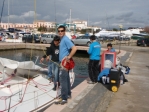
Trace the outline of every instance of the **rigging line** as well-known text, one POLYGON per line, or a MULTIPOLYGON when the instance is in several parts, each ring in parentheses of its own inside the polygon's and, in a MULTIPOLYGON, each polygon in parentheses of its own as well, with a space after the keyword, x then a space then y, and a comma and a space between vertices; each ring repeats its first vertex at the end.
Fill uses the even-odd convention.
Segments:
POLYGON ((56 16, 56 10, 57 12, 56 7, 56 0, 54 0, 54 4, 55 14, 55 34, 56 32, 56 21, 57 23, 56 16))
POLYGON ((4 4, 5 0, 3 0, 2 8, 0 20, 0 27, 1 29, 1 24, 3 12, 4 4))
MULTIPOLYGON (((54 97, 49 94, 48 93, 52 91, 52 89, 45 91, 44 92, 41 88, 37 88, 39 89, 35 91, 35 92, 42 91, 44 93, 39 94, 38 97, 46 94, 47 95, 50 97, 55 98, 55 97, 54 97)), ((22 102, 26 102, 31 100, 35 98, 33 97, 32 98, 25 100, 22 102)), ((34 95, 34 92, 31 92, 29 93, 33 93, 34 95)), ((37 96, 35 96, 36 99, 37 96)), ((15 101, 14 99, 13 101, 15 101)), ((25 94, 26 94, 26 93, 25 92, 25 94)), ((58 97, 56 97, 56 98, 57 98, 58 97)))
MULTIPOLYGON (((34 20, 36 23, 36 0, 34 0, 34 20)), ((35 30, 34 32, 35 28, 33 31, 32 37, 33 35, 33 39, 31 36, 32 40, 32 43, 35 41, 34 38, 35 33, 34 35, 35 32, 35 30)), ((33 51, 32 53, 32 50, 33 48, 31 46, 30 53, 30 62, 31 60, 33 51)), ((28 80, 30 75, 30 70, 29 68, 28 75, 28 80)), ((34 45, 34 47, 35 47, 35 46, 34 45)))
POLYGON ((57 12, 56 7, 56 0, 54 0, 54 4, 55 14, 55 24, 56 22, 56 10, 57 12))
MULTIPOLYGON (((55 14, 55 33, 56 31, 56 0, 54 0, 54 4, 55 14)), ((47 58, 47 55, 42 45, 41 47, 44 55, 46 55, 47 58)), ((40 45, 41 43, 41 38, 40 40, 40 45)), ((54 62, 53 60, 52 62, 54 62)))
MULTIPOLYGON (((18 105, 22 102, 27 88, 29 81, 28 81, 25 88, 23 95, 20 101, 14 105, 4 110, 2 110, 2 112, 7 111, 8 109, 8 111, 12 108, 18 105)), ((1 112, 1 111, 0 110, 0 112, 1 112)))
MULTIPOLYGON (((38 98, 39 96, 45 95, 45 94, 48 95, 49 97, 56 98, 48 94, 48 92, 52 91, 52 89, 45 92, 39 89, 40 91, 44 92, 38 95, 38 98)), ((26 102, 31 100, 34 99, 34 97, 31 98, 23 101, 23 102, 26 102)), ((15 101, 14 99, 13 101, 15 101)), ((33 93, 33 92, 32 92, 33 93)), ((35 97, 36 98, 36 97, 35 97)))
MULTIPOLYGON (((41 96, 46 94, 51 97, 53 98, 55 98, 47 93, 53 90, 51 88, 50 90, 46 90, 48 91, 42 93, 35 97, 35 98, 41 96)), ((33 92, 25 93, 26 94, 32 93, 33 94, 35 92, 44 91, 42 90, 39 88, 37 88, 39 89, 33 92)), ((23 100, 23 102, 24 102, 34 99, 34 98, 29 98, 31 99, 23 100)), ((19 101, 13 100, 11 100, 17 102, 19 101)))
POLYGON ((13 86, 14 85, 21 84, 25 84, 27 81, 23 83, 7 83, 5 84, 10 84, 3 87, 0 87, 0 90, 6 88, 10 85, 13 86))
MULTIPOLYGON (((27 36, 27 39, 25 38, 25 53, 24 54, 25 54, 25 57, 24 57, 24 68, 26 65, 25 65, 25 61, 27 61, 26 59, 27 59, 27 42, 26 41, 28 40, 28 36, 27 36)), ((23 34, 21 38, 23 38, 24 35, 26 34, 23 34)), ((29 12, 29 18, 31 16, 29 12)), ((25 74, 23 74, 23 77, 25 77, 25 74)), ((19 2, 18 2, 18 5, 20 7, 19 2)), ((26 29, 25 29, 25 33, 26 33, 26 29)), ((22 18, 24 20, 24 18, 22 18)), ((24 24, 24 21, 23 21, 24 24)), ((19 0, 18 0, 19 1, 19 0)), ((19 9, 19 8, 18 9, 19 9)), ((29 70, 28 71, 29 71, 29 70)))
POLYGON ((108 19, 106 9, 105 11, 106 15, 106 19, 108 26, 109 31, 110 29, 109 24, 109 20, 108 19))
POLYGON ((35 99, 35 90, 34 92, 34 107, 37 108, 36 106, 35 99))
MULTIPOLYGON (((14 51, 14 55, 15 53, 17 56, 16 43, 16 30, 15 29, 16 27, 14 25, 13 29, 14 28, 13 36, 14 44, 14 48, 13 46, 14 51)), ((14 8, 12 7, 8 8, 11 9, 11 13, 13 16, 14 12, 14 8)), ((13 7, 13 0, 11 0, 11 3, 9 3, 11 7, 12 5, 13 7)), ((14 56, 14 60, 18 61, 17 60, 17 59, 15 55, 14 56)), ((9 21, 10 21, 10 20, 9 19, 9 21)))
POLYGON ((46 86, 53 85, 51 84, 46 84, 48 85, 44 84, 41 84, 37 82, 32 79, 33 83, 37 85, 46 86))
MULTIPOLYGON (((56 6, 56 0, 54 0, 54 4, 55 14, 55 34, 56 32, 56 21, 57 23, 56 14, 57 13, 56 6)), ((46 55, 47 58, 47 55, 43 47, 42 48, 44 55, 46 55)), ((40 39, 40 43, 41 45, 41 41, 40 39)), ((51 60, 53 62, 55 61, 53 61, 51 60)), ((59 65, 58 64, 58 66, 59 66, 59 65)), ((50 61, 50 60, 49 60, 49 61, 50 61)))
POLYGON ((9 87, 9 90, 11 94, 12 96, 13 94, 13 93, 9 87))
MULTIPOLYGON (((47 85, 46 87, 42 87, 42 88, 47 89, 49 89, 49 88, 47 85)), ((30 94, 34 92, 28 92, 24 94, 30 94)), ((28 84, 31 86, 35 87, 35 85, 33 82, 34 85, 28 84)), ((38 90, 34 91, 36 92, 41 91, 39 88, 38 90)), ((47 91, 48 93, 49 90, 47 91)), ((51 90, 52 90, 51 88, 50 91, 51 90)))
MULTIPOLYGON (((49 61, 53 63, 59 67, 61 67, 60 64, 57 64, 59 63, 52 61, 50 58, 49 61)), ((43 63, 40 63, 42 65, 47 66, 49 66, 43 63)), ((47 58, 47 55, 46 56, 47 58)))
POLYGON ((37 97, 36 102, 38 108, 39 103, 38 92, 35 93, 37 93, 37 97))
MULTIPOLYGON (((36 14, 36 0, 34 0, 34 21, 36 22, 37 17, 36 14)), ((32 42, 34 45, 36 41, 35 40, 36 37, 34 37, 38 35, 35 35, 35 28, 34 31, 33 37, 32 40, 33 38, 32 42)), ((33 52, 31 48, 31 56, 33 52)), ((35 65, 34 68, 35 70, 35 65)), ((35 45, 34 46, 35 48, 35 45)), ((33 56, 32 55, 32 57, 33 57, 33 56)))
POLYGON ((36 109, 38 106, 39 101, 38 96, 38 92, 36 91, 34 91, 34 105, 36 109))
MULTIPOLYGON (((19 54, 17 53, 17 49, 16 49, 16 40, 17 38, 20 38, 16 36, 19 36, 19 35, 17 35, 17 33, 15 29, 16 29, 16 26, 14 26, 14 40, 15 40, 14 51, 15 51, 15 54, 19 54)), ((20 84, 17 84, 18 86, 17 86, 19 90, 19 99, 21 99, 22 93, 23 92, 23 84, 22 84, 22 87, 20 87, 20 84)), ((14 4, 13 4, 14 3, 13 0, 11 1, 13 7, 12 7, 12 12, 14 14, 14 4)), ((14 58, 15 58, 16 61, 17 61, 16 55, 14 58)), ((19 80, 18 80, 18 83, 19 83, 19 80)), ((14 74, 16 74, 15 72, 14 74)), ((22 81, 22 83, 24 82, 22 81)), ((21 82, 21 81, 20 81, 21 82)))

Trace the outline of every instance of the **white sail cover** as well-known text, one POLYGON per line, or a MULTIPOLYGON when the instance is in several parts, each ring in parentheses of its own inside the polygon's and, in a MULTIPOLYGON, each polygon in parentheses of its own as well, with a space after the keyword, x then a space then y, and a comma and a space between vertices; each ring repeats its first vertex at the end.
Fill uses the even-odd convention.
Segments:
POLYGON ((1 58, 0 56, 0 64, 3 66, 5 66, 11 69, 21 68, 24 69, 41 69, 41 67, 40 67, 36 65, 35 65, 33 61, 28 61, 20 62, 8 59, 4 58, 1 58))
POLYGON ((14 69, 17 69, 17 74, 22 75, 27 74, 28 70, 30 70, 31 71, 30 74, 31 76, 33 72, 32 71, 37 71, 41 69, 41 67, 36 65, 35 65, 33 61, 28 61, 20 62, 4 58, 1 58, 0 56, 0 70, 4 70, 4 67, 7 72, 7 74, 12 74, 14 71, 14 69))

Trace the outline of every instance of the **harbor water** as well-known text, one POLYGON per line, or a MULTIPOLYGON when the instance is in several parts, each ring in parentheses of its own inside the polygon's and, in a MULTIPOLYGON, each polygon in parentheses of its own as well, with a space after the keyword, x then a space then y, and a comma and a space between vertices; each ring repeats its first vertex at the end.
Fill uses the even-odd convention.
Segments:
MULTIPOLYGON (((7 50, 3 51, 5 50, 0 51, 0 57, 9 59, 14 60, 21 62, 26 61, 31 61, 36 62, 36 64, 44 68, 45 67, 47 66, 45 66, 40 64, 40 60, 44 54, 46 52, 41 50, 26 49, 20 50, 14 49, 16 50, 7 50)), ((74 58, 75 64, 75 68, 73 70, 75 74, 75 81, 73 87, 77 86, 79 84, 83 81, 88 77, 88 71, 87 66, 89 65, 87 65, 89 58, 87 57, 89 57, 86 51, 77 51, 77 52, 74 57, 73 60, 74 58)), ((46 61, 42 62, 47 65, 47 62, 46 61)), ((46 74, 45 75, 46 77, 46 74)))

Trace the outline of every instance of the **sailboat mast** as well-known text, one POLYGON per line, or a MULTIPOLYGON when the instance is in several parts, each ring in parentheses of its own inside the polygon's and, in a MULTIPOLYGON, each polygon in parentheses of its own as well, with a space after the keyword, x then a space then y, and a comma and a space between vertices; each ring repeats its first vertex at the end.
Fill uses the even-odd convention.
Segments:
POLYGON ((88 28, 89 26, 89 16, 88 14, 87 23, 88 28))
POLYGON ((70 9, 70 13, 69 24, 69 30, 71 30, 71 7, 70 9))
POLYGON ((36 18, 37 20, 36 15, 36 0, 34 0, 34 20, 33 20, 36 25, 35 27, 34 25, 34 29, 33 32, 35 32, 35 28, 37 28, 38 27, 36 21, 37 23, 36 18))
POLYGON ((8 1, 8 29, 9 27, 9 0, 8 1))
POLYGON ((109 20, 108 19, 106 10, 105 9, 106 16, 107 26, 108 24, 107 28, 108 26, 108 30, 110 30, 109 24, 109 20))
POLYGON ((1 26, 2 22, 2 18, 4 5, 5 0, 3 0, 2 11, 1 10, 0 22, 0 28, 3 28, 1 27, 2 25, 1 26))
POLYGON ((57 29, 56 26, 57 22, 56 17, 56 0, 54 0, 54 4, 55 14, 55 33, 57 33, 56 30, 57 29))
POLYGON ((56 0, 54 0, 54 4, 55 14, 55 24, 56 22, 56 0))
POLYGON ((36 21, 36 0, 34 0, 34 21, 36 21))
POLYGON ((70 20, 69 21, 71 25, 71 8, 70 10, 70 20))

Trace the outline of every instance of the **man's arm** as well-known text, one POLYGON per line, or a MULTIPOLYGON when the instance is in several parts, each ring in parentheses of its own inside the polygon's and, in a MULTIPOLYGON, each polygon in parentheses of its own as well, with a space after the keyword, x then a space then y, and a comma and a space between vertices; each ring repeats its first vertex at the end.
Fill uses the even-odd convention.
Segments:
POLYGON ((46 61, 49 61, 51 58, 51 56, 49 55, 46 57, 46 61))
POLYGON ((88 52, 88 54, 91 54, 92 52, 92 45, 90 45, 88 52))
POLYGON ((46 56, 48 56, 52 54, 52 47, 50 46, 51 47, 47 48, 46 56))
POLYGON ((77 49, 75 45, 74 45, 70 39, 66 39, 68 40, 65 40, 67 48, 70 49, 71 49, 71 51, 67 57, 66 56, 67 60, 68 60, 73 57, 74 54, 76 53, 77 49))
POLYGON ((71 51, 68 57, 67 56, 68 59, 72 58, 74 54, 75 54, 77 50, 76 46, 73 46, 71 49, 71 51))
POLYGON ((47 50, 44 56, 40 59, 40 63, 42 63, 46 57, 47 62, 50 58, 49 54, 50 56, 51 52, 52 49, 51 48, 51 45, 48 49, 47 47, 47 50))

